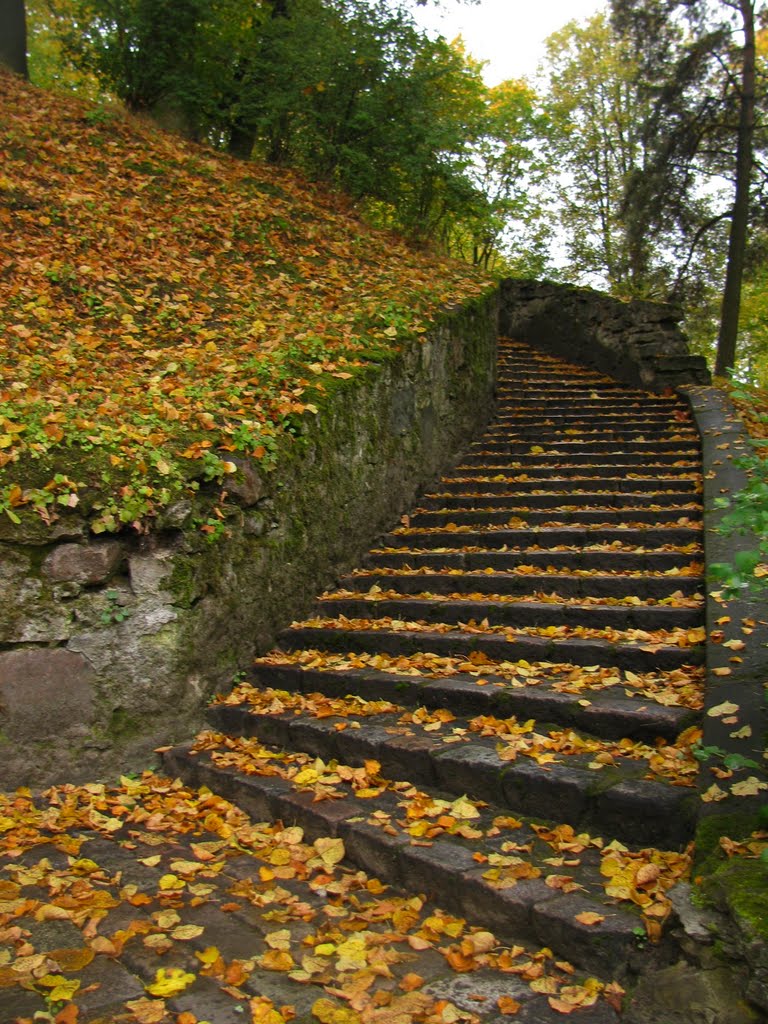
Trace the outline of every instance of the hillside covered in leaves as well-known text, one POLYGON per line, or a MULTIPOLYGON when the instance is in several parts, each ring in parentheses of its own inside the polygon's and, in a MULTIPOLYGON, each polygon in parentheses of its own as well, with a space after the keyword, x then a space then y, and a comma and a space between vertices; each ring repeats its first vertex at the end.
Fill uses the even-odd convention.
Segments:
POLYGON ((468 266, 407 247, 403 240, 367 227, 343 197, 315 187, 286 170, 235 160, 180 140, 118 113, 36 89, 7 73, 0 74, 0 217, 5 243, 0 258, 0 328, 5 354, 0 371, 0 510, 14 522, 29 511, 50 519, 63 507, 84 510, 96 532, 111 531, 152 514, 204 480, 219 480, 235 470, 234 455, 252 456, 273 469, 281 436, 295 432, 302 416, 316 414, 327 390, 393 353, 404 336, 427 331, 446 303, 460 302, 488 289, 490 282, 468 266))

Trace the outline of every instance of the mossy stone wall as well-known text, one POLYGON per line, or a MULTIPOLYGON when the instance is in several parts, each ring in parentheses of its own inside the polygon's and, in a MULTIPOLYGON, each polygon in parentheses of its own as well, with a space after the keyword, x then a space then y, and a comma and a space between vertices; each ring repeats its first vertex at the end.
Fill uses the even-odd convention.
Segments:
POLYGON ((262 473, 257 463, 243 462, 226 495, 202 495, 168 508, 142 535, 130 530, 108 538, 94 536, 76 512, 66 513, 49 528, 37 520, 0 528, 0 788, 107 777, 153 763, 153 748, 188 737, 200 723, 207 700, 274 643, 277 631, 309 611, 316 595, 356 563, 377 535, 393 525, 421 488, 440 473, 467 440, 491 418, 495 381, 498 295, 493 292, 462 307, 447 310, 431 333, 404 341, 399 351, 334 387, 312 416, 305 416, 298 436, 284 438, 275 472, 262 473), (213 503, 222 511, 221 535, 211 542, 196 526, 213 503))

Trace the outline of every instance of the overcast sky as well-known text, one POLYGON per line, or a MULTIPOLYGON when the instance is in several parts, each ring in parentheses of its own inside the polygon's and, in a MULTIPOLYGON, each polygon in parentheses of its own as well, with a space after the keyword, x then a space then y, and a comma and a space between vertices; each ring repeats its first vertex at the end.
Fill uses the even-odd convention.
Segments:
POLYGON ((493 85, 505 79, 533 76, 537 65, 544 55, 544 39, 571 20, 583 20, 600 10, 607 9, 607 0, 481 0, 476 6, 466 6, 454 0, 443 0, 440 11, 432 6, 414 8, 416 19, 422 27, 438 32, 451 40, 461 33, 469 52, 475 57, 489 62, 484 74, 488 84, 493 85))

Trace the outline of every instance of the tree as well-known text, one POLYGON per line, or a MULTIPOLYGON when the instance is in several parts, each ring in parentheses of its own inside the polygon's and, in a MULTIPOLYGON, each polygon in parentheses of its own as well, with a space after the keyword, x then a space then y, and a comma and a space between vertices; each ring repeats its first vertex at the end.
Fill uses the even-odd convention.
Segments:
POLYGON ((26 23, 24 0, 0 0, 0 63, 26 78, 28 77, 26 23))
POLYGON ((343 190, 363 208, 420 240, 444 237, 449 225, 467 213, 485 217, 485 200, 471 172, 475 144, 488 130, 488 99, 478 66, 443 39, 433 40, 417 29, 406 3, 389 0, 256 0, 248 6, 237 0, 33 0, 49 13, 48 24, 56 24, 68 54, 80 71, 95 74, 105 90, 121 99, 130 110, 160 118, 162 124, 246 158, 253 154, 274 163, 288 163, 343 190))
POLYGON ((627 42, 637 66, 651 114, 644 123, 643 142, 648 155, 645 166, 634 173, 628 184, 626 199, 627 221, 634 238, 649 237, 660 247, 675 232, 686 250, 679 267, 675 290, 681 292, 694 259, 716 238, 725 272, 716 366, 717 372, 723 373, 735 365, 740 298, 748 241, 748 224, 754 179, 755 99, 756 80, 755 43, 756 3, 751 0, 612 0, 613 24, 627 42))
POLYGON ((549 121, 544 147, 552 171, 549 183, 567 235, 565 240, 572 276, 592 275, 605 278, 614 294, 644 295, 659 291, 658 274, 653 274, 651 246, 631 237, 623 218, 623 200, 628 177, 644 164, 645 154, 642 133, 647 111, 638 83, 637 67, 626 44, 613 30, 607 16, 598 13, 583 25, 573 21, 548 38, 544 105, 549 121))

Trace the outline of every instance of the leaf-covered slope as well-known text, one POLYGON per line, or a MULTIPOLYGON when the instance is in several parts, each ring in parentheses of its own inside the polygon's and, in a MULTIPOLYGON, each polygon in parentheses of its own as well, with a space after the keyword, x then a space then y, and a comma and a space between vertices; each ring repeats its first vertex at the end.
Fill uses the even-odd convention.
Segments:
POLYGON ((489 283, 465 265, 409 249, 401 240, 365 227, 340 197, 314 187, 286 170, 232 160, 119 115, 36 89, 0 72, 0 217, 5 243, 0 254, 0 329, 5 352, 0 380, 0 507, 13 518, 31 507, 49 515, 52 503, 88 505, 97 529, 113 529, 171 501, 195 477, 217 478, 234 468, 227 453, 244 452, 271 463, 277 436, 321 398, 329 374, 345 379, 369 358, 397 345, 397 335, 425 329, 443 303, 461 301, 486 289, 489 283))

